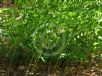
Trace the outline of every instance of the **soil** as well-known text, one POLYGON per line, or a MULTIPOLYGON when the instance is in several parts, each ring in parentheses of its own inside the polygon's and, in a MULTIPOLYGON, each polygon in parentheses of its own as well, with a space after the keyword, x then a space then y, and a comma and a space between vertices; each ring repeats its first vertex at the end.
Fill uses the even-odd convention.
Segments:
POLYGON ((75 63, 73 62, 65 65, 61 64, 63 65, 55 64, 50 63, 50 62, 46 64, 41 62, 42 63, 34 64, 30 64, 15 66, 10 66, 12 67, 5 65, 4 64, 1 60, 0 61, 1 62, 3 63, 0 63, 0 72, 0 76, 102 76, 102 64, 100 60, 97 60, 89 62, 81 62, 75 63))

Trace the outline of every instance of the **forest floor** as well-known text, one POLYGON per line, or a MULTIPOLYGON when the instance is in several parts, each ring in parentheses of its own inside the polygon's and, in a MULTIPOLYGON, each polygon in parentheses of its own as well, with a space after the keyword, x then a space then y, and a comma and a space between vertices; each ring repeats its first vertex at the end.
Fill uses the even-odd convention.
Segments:
MULTIPOLYGON (((46 66, 40 66, 42 67, 38 68, 38 70, 35 74, 36 75, 27 75, 30 76, 102 76, 102 63, 100 62, 95 63, 97 62, 92 63, 94 62, 84 63, 86 62, 82 63, 84 62, 80 63, 74 63, 67 65, 63 67, 63 65, 60 65, 60 67, 58 66, 54 66, 46 65, 48 66, 44 65, 46 66)), ((33 73, 28 72, 30 73, 28 74, 33 74, 33 73)))
POLYGON ((68 63, 66 63, 62 61, 61 63, 55 64, 52 62, 54 61, 50 62, 52 61, 45 63, 40 61, 34 64, 18 65, 14 66, 13 63, 11 66, 5 65, 6 63, 4 62, 4 58, 0 57, 0 76, 102 76, 102 58, 98 58, 83 62, 81 61, 82 62, 71 61, 68 63))
POLYGON ((57 64, 59 65, 55 65, 53 64, 52 66, 52 63, 47 64, 41 63, 36 65, 38 66, 36 66, 32 64, 26 65, 22 65, 10 67, 5 67, 5 69, 3 69, 4 67, 3 68, 1 64, 0 67, 1 65, 0 70, 0 76, 102 76, 102 61, 101 63, 100 59, 96 59, 98 60, 87 62, 83 62, 75 63, 73 62, 67 65, 59 64, 61 65, 57 64), (5 75, 3 74, 4 72, 5 74, 5 75), (7 72, 8 74, 8 75, 6 74, 7 72))
POLYGON ((5 66, 3 62, 2 64, 3 59, 0 59, 0 76, 98 76, 102 76, 102 58, 97 58, 97 59, 89 61, 90 62, 77 62, 77 63, 75 62, 71 62, 67 64, 64 64, 64 62, 56 64, 54 64, 50 62, 46 64, 44 63, 40 62, 36 64, 31 64, 21 65, 9 67, 10 66, 5 66), (5 75, 4 74, 5 72, 5 75))

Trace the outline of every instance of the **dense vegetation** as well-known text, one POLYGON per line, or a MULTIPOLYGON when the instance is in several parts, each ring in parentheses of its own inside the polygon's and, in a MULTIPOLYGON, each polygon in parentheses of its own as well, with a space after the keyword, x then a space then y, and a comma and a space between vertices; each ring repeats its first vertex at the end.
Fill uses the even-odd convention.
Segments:
POLYGON ((42 60, 45 63, 49 61, 52 61, 56 63, 56 64, 61 61, 75 61, 73 62, 80 61, 87 61, 91 58, 92 59, 99 57, 101 58, 102 40, 102 1, 98 0, 89 0, 91 1, 83 0, 12 0, 14 4, 12 6, 14 7, 9 6, 5 6, 2 8, 0 8, 0 55, 2 56, 6 56, 11 63, 15 62, 16 61, 21 63, 33 63, 35 64, 38 60, 42 60))

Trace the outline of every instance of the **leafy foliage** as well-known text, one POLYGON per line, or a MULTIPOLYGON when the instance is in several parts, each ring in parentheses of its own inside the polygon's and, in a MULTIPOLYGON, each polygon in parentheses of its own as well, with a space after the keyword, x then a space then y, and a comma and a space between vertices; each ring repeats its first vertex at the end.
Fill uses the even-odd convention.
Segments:
POLYGON ((73 59, 80 60, 85 60, 88 58, 87 53, 91 51, 94 54, 101 50, 102 48, 102 36, 101 30, 102 28, 101 26, 102 22, 101 15, 102 17, 102 1, 95 1, 75 0, 77 1, 71 0, 45 0, 29 0, 31 1, 25 0, 15 0, 16 8, 1 8, 0 10, 2 11, 0 15, 0 30, 3 30, 1 31, 0 32, 0 41, 1 39, 0 47, 1 51, 8 56, 14 58, 25 55, 24 58, 28 59, 28 61, 32 59, 31 58, 36 60, 36 56, 37 57, 41 59, 45 62, 47 60, 51 58, 58 59, 65 58, 75 60, 73 59))

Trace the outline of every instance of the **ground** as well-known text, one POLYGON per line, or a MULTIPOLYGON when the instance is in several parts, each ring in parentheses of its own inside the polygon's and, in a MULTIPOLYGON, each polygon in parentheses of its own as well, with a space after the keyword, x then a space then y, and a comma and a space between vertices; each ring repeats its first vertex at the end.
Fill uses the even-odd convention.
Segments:
POLYGON ((14 66, 12 67, 4 65, 6 66, 3 66, 3 63, 1 66, 0 64, 1 68, 0 66, 1 71, 0 69, 0 74, 3 76, 26 76, 24 75, 29 76, 102 76, 102 64, 100 60, 94 60, 96 61, 87 62, 83 62, 73 63, 75 62, 68 64, 67 64, 63 66, 63 64, 61 65, 50 64, 40 63, 35 66, 36 65, 32 64, 27 65, 29 64, 24 65, 14 66))

